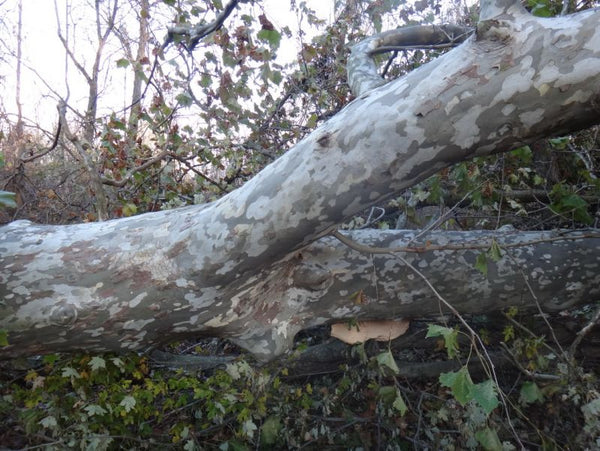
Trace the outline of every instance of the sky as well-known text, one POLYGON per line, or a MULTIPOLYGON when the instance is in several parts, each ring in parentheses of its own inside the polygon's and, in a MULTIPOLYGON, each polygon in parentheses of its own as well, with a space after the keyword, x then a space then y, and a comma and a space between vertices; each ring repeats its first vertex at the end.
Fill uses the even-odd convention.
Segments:
MULTIPOLYGON (((23 0, 23 10, 22 17, 24 38, 22 42, 22 50, 25 62, 22 72, 22 100, 24 116, 48 130, 52 130, 56 121, 56 97, 50 94, 52 90, 64 97, 67 92, 67 83, 65 79, 65 56, 64 49, 57 36, 57 25, 54 0, 23 0)), ((290 13, 289 0, 263 0, 262 3, 269 19, 277 28, 287 25, 293 31, 297 30, 298 23, 296 17, 290 13)), ((4 107, 14 120, 17 110, 15 98, 15 68, 7 65, 0 69, 0 75, 5 76, 5 81, 0 87, 4 91, 1 95, 4 107)), ((78 76, 75 67, 69 67, 69 102, 77 101, 82 102, 87 98, 87 86, 78 76)), ((307 5, 316 11, 319 17, 330 21, 333 16, 333 0, 306 0, 307 5)), ((110 81, 110 86, 114 93, 115 104, 110 107, 118 110, 120 99, 131 97, 124 92, 127 82, 124 70, 120 81, 118 77, 110 81)), ((280 54, 297 55, 297 48, 295 41, 283 40, 280 54)), ((7 0, 4 6, 14 16, 10 19, 15 25, 17 21, 17 0, 7 0)), ((59 13, 63 14, 66 0, 57 0, 59 13)), ((16 28, 7 31, 9 35, 3 39, 16 39, 16 28)), ((69 0, 75 6, 84 4, 87 0, 69 0)), ((157 36, 163 36, 166 30, 154 30, 157 36)), ((86 46, 84 41, 80 47, 86 46)))
MULTIPOLYGON (((57 36, 57 23, 54 5, 55 0, 23 0, 23 38, 22 49, 25 63, 22 73, 22 95, 23 113, 25 118, 51 132, 55 127, 57 120, 56 106, 57 96, 66 97, 68 87, 70 104, 76 103, 82 111, 87 100, 87 86, 73 66, 68 69, 68 82, 65 76, 65 56, 64 49, 57 36)), ((131 86, 131 74, 129 70, 112 71, 113 80, 104 80, 111 91, 103 93, 103 104, 107 108, 99 110, 99 114, 106 114, 126 106, 131 95, 126 90, 131 86)), ((277 29, 287 25, 295 34, 299 26, 298 18, 291 12, 289 0, 262 0, 261 4, 268 17, 277 29)), ((11 122, 15 122, 16 117, 15 84, 15 69, 12 63, 0 65, 0 76, 6 77, 0 87, 0 96, 4 108, 11 116, 11 122)), ((333 22, 334 10, 334 0, 305 0, 306 4, 316 12, 317 16, 329 23, 333 22)), ((278 54, 295 58, 298 53, 300 42, 283 39, 278 54)), ((16 25, 17 19, 16 13, 18 0, 5 0, 3 6, 7 12, 5 21, 16 25)), ((2 30, 1 38, 7 41, 12 41, 11 45, 14 49, 17 35, 16 26, 12 29, 2 30)), ((68 0, 72 8, 83 7, 92 0, 68 0)), ((77 49, 89 55, 89 43, 77 42, 77 49)), ((59 14, 64 15, 66 0, 57 0, 59 14)), ((304 23, 303 28, 307 41, 314 33, 304 23)), ((163 38, 167 30, 153 30, 160 42, 163 38)), ((114 64, 121 55, 108 58, 108 64, 114 64)), ((80 28, 87 25, 82 21, 75 25, 80 28)), ((460 0, 448 0, 447 5, 454 4, 460 0)), ((260 10, 255 6, 255 14, 260 14, 260 10)), ((465 0, 472 5, 475 0, 465 0)), ((169 21, 170 17, 166 17, 165 24, 169 21)))

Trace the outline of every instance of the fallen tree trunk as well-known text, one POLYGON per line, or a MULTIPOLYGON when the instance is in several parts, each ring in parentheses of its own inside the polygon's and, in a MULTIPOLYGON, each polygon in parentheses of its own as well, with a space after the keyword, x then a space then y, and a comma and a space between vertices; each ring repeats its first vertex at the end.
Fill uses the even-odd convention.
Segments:
MULTIPOLYGON (((210 204, 99 223, 64 226, 39 226, 20 220, 0 229, 0 328, 8 332, 9 346, 0 349, 1 357, 80 349, 89 351, 142 350, 163 341, 194 333, 230 337, 262 359, 273 358, 289 347, 297 330, 316 324, 353 317, 409 317, 439 310, 438 301, 420 277, 393 254, 366 258, 331 238, 323 238, 343 220, 460 160, 512 149, 550 135, 563 134, 597 123, 600 97, 600 10, 589 10, 566 18, 544 19, 533 17, 514 0, 482 1, 482 15, 475 34, 458 47, 400 79, 364 93, 360 79, 374 76, 360 52, 376 53, 379 40, 358 48, 353 65, 360 97, 241 188, 210 204)), ((472 268, 479 249, 404 256, 460 311, 485 311, 513 304, 532 305, 532 291, 546 308, 561 308, 598 297, 598 240, 582 239, 538 243, 511 251, 512 258, 491 267, 487 278, 472 268)), ((361 231, 352 234, 353 240, 382 247, 398 241, 406 244, 407 235, 361 231)), ((457 235, 436 235, 436 240, 478 240, 478 231, 457 235)), ((521 234, 501 236, 497 240, 537 240, 540 235, 521 234)))
MULTIPOLYGON (((581 232, 435 232, 412 243, 418 232, 364 230, 347 233, 346 237, 375 251, 403 246, 408 252, 367 254, 354 250, 333 237, 325 237, 250 276, 240 277, 223 286, 200 285, 199 281, 184 277, 170 281, 167 276, 171 270, 185 274, 185 269, 177 267, 177 247, 160 252, 160 247, 148 237, 161 229, 153 221, 169 225, 169 216, 183 214, 185 209, 106 222, 68 226, 42 226, 17 222, 4 227, 0 248, 9 249, 14 261, 4 267, 16 276, 5 282, 0 327, 9 331, 9 346, 0 350, 0 355, 7 356, 84 349, 90 351, 123 350, 143 350, 165 341, 192 335, 206 335, 230 338, 259 358, 269 359, 289 349, 298 330, 328 322, 356 318, 412 318, 447 312, 424 280, 401 259, 412 265, 460 312, 487 312, 512 306, 535 307, 535 295, 543 309, 558 310, 597 299, 600 294, 600 235, 581 232), (492 239, 505 250, 503 258, 497 262, 490 261, 487 276, 475 267, 477 257, 491 245, 492 239), (146 249, 135 249, 136 242, 148 243, 146 249), (123 243, 129 243, 135 250, 122 249, 123 243), (28 302, 18 302, 27 297, 35 299, 28 302)), ((180 249, 193 253, 194 243, 179 243, 180 249)))

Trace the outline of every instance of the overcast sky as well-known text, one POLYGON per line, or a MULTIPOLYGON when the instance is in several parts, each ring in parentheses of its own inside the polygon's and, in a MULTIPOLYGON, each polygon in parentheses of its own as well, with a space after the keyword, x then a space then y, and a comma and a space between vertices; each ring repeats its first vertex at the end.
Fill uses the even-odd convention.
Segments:
MULTIPOLYGON (((23 34, 22 51, 26 67, 22 69, 22 99, 24 116, 50 130, 56 122, 56 98, 50 94, 50 87, 62 96, 66 96, 65 59, 64 49, 57 36, 57 26, 53 0, 23 0, 23 34)), ((296 18, 290 11, 289 0, 263 0, 262 3, 269 18, 277 28, 288 25, 293 31, 297 30, 298 23, 296 18)), ((5 76, 2 98, 4 108, 11 114, 16 114, 15 87, 15 68, 4 66, 0 73, 5 76)), ((70 102, 87 100, 87 86, 78 79, 76 68, 69 67, 69 78, 70 102)), ((317 12, 319 17, 330 21, 333 16, 333 0, 306 0, 306 4, 317 12)), ((129 94, 124 93, 125 71, 122 80, 112 79, 110 85, 116 99, 129 98, 129 94)), ((297 55, 297 42, 284 40, 279 54, 297 55)), ((5 4, 6 9, 12 16, 6 21, 17 24, 17 0, 8 0, 5 4)), ((63 13, 66 0, 57 0, 59 12, 63 13)), ((69 0, 74 6, 87 4, 87 0, 69 0)), ((16 39, 16 26, 11 35, 3 37, 8 41, 16 39)), ((152 30, 160 37, 164 36, 165 30, 152 30)), ((116 109, 122 107, 118 103, 109 107, 116 109)), ((118 72, 113 71, 113 76, 119 77, 118 72)), ((14 41, 11 45, 16 48, 14 41)))
MULTIPOLYGON (((56 95, 51 94, 52 89, 63 98, 67 92, 67 84, 65 80, 65 56, 64 49, 57 36, 57 26, 53 0, 23 0, 23 38, 22 49, 25 65, 22 72, 22 93, 23 113, 26 119, 51 131, 56 123, 56 95)), ((113 71, 110 72, 114 78, 107 82, 114 101, 104 92, 100 105, 107 107, 99 114, 105 114, 121 108, 127 104, 131 94, 125 90, 131 86, 130 70, 113 71)), ((278 29, 286 25, 295 33, 298 28, 298 19, 291 11, 289 0, 262 0, 261 4, 268 17, 278 29)), ((16 114, 15 89, 15 66, 4 64, 0 69, 0 75, 5 76, 4 83, 0 85, 3 107, 11 114, 16 114)), ((82 110, 87 100, 87 86, 71 63, 69 70, 69 104, 77 103, 82 110)), ((318 17, 324 19, 330 24, 333 20, 333 0, 305 0, 306 4, 316 11, 318 17)), ((288 60, 295 58, 300 45, 297 41, 283 39, 278 54, 291 56, 288 60)), ((8 13, 4 15, 6 23, 17 24, 17 8, 18 0, 6 0, 3 5, 8 13)), ((88 57, 88 67, 92 66, 90 62, 96 43, 77 42, 78 48, 83 49, 88 57)), ((16 48, 16 25, 3 38, 11 47, 16 48)), ((73 8, 90 8, 91 0, 68 0, 73 8)), ((446 7, 463 3, 473 4, 476 0, 447 0, 446 7)), ((108 64, 113 64, 123 55, 110 56, 108 48, 105 54, 108 64)), ((66 0, 56 0, 60 14, 64 15, 66 0)), ((157 39, 162 42, 166 29, 154 30, 157 39)), ((306 40, 313 34, 304 21, 302 30, 309 35, 306 40)), ((260 6, 254 6, 254 14, 261 14, 260 6)), ((80 28, 84 26, 83 22, 75 25, 80 28)), ((165 18, 165 23, 169 23, 170 17, 165 18)))

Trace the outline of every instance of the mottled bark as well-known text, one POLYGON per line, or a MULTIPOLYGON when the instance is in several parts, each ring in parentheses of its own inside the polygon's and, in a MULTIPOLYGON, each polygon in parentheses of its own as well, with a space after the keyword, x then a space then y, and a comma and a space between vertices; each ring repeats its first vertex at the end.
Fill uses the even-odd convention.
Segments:
POLYGON ((115 350, 143 350, 165 340, 201 334, 229 337, 260 358, 268 359, 286 350, 299 330, 331 321, 352 318, 420 317, 437 314, 444 309, 425 282, 398 258, 398 254, 418 269, 455 308, 462 312, 485 312, 511 306, 534 307, 533 292, 547 310, 558 310, 598 298, 600 291, 600 238, 585 238, 582 233, 497 232, 494 237, 507 254, 497 263, 490 263, 487 277, 473 267, 478 254, 490 244, 487 232, 458 232, 432 233, 412 243, 416 231, 356 231, 348 234, 354 241, 380 248, 393 248, 410 243, 411 253, 367 255, 356 251, 328 236, 270 265, 245 273, 216 271, 211 279, 198 271, 203 244, 190 239, 184 230, 198 213, 195 207, 105 222, 67 226, 42 226, 19 220, 3 228, 0 243, 2 275, 0 282, 0 328, 8 329, 10 346, 0 351, 4 356, 82 349, 90 351, 115 350), (526 241, 533 244, 513 247, 526 241))
MULTIPOLYGON (((344 219, 408 187, 451 164, 475 156, 505 151, 553 134, 563 134, 600 122, 600 11, 589 11, 555 19, 539 19, 528 14, 515 1, 499 0, 488 6, 475 34, 457 48, 400 79, 368 91, 242 187, 214 203, 100 223, 65 226, 37 226, 22 220, 0 228, 0 328, 8 330, 9 346, 0 350, 0 355, 9 356, 65 350, 140 350, 182 335, 207 334, 229 337, 265 360, 288 349, 297 330, 336 319, 359 317, 382 318, 419 316, 439 312, 439 303, 423 280, 394 255, 363 256, 326 234, 344 219)), ((544 242, 510 250, 510 256, 491 266, 487 278, 473 268, 478 250, 442 250, 404 255, 461 312, 487 311, 513 305, 532 306, 532 291, 546 308, 558 309, 599 298, 598 238, 544 242)), ((381 247, 407 242, 410 232, 353 232, 356 241, 381 247)), ((432 243, 481 239, 479 232, 427 236, 432 243)), ((538 234, 499 234, 498 243, 535 239, 538 234)))

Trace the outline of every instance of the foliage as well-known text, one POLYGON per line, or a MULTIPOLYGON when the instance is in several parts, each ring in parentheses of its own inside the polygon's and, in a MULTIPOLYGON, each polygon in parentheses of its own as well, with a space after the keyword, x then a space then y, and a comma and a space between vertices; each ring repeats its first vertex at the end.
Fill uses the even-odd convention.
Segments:
MULTIPOLYGON (((500 386, 490 375, 473 377, 467 357, 475 344, 459 340, 461 328, 431 325, 428 335, 444 339, 445 355, 452 348, 453 358, 464 357, 460 369, 441 373, 438 382, 425 378, 408 382, 401 377, 401 355, 387 344, 355 345, 352 351, 356 359, 330 374, 297 377, 292 371, 294 360, 282 361, 259 368, 240 357, 223 368, 192 373, 157 367, 147 357, 135 355, 64 356, 50 355, 35 363, 4 365, 0 382, 0 419, 11 428, 0 430, 0 438, 7 444, 19 443, 21 447, 51 442, 57 447, 77 447, 89 449, 152 448, 173 449, 286 449, 304 447, 337 447, 370 449, 382 443, 393 449, 409 447, 445 449, 517 449, 520 445, 504 416, 511 417, 521 439, 556 449, 593 447, 600 428, 597 375, 555 355, 548 341, 515 328, 507 341, 514 358, 533 371, 525 380, 519 373, 506 373, 500 386), (533 376, 545 371, 546 379, 533 376)), ((506 336, 505 331, 489 337, 490 345, 506 336)), ((518 310, 512 309, 512 320, 519 317, 518 310)), ((202 346, 196 346, 196 351, 203 353, 202 346)))
MULTIPOLYGON (((10 192, 2 190, 0 190, 0 208, 4 208, 8 207, 12 208, 16 208, 16 197, 15 193, 10 192)), ((4 167, 4 154, 0 152, 0 168, 4 167)))

